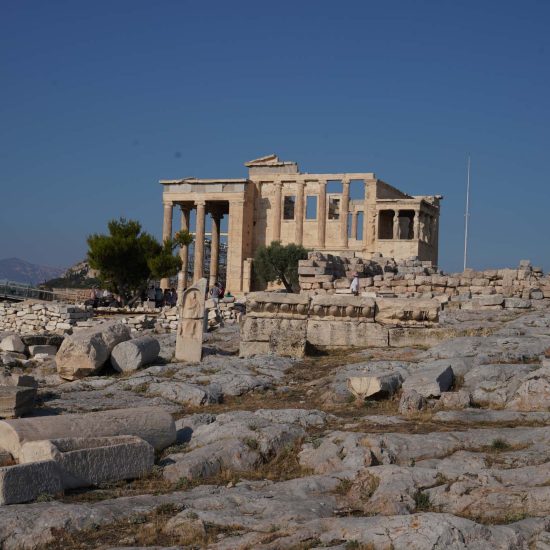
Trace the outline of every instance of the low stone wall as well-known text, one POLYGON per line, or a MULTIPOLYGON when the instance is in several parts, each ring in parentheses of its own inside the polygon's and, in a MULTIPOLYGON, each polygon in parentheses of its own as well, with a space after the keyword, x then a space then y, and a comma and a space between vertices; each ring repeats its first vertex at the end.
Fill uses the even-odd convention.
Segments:
POLYGON ((472 309, 492 307, 496 309, 504 307, 523 308, 532 306, 526 301, 535 300, 550 299, 550 276, 544 276, 541 268, 533 267, 528 260, 523 260, 517 269, 500 269, 480 271, 469 270, 447 275, 433 267, 430 262, 422 262, 414 259, 397 262, 390 259, 379 258, 372 260, 325 255, 315 252, 309 254, 309 259, 300 262, 299 275, 301 291, 310 294, 331 294, 344 293, 349 289, 354 271, 359 274, 359 289, 373 296, 390 296, 416 298, 448 297, 444 302, 450 302, 454 308, 472 309))
POLYGON ((396 328, 423 328, 435 326, 438 322, 441 303, 434 299, 376 299, 358 296, 330 295, 311 297, 305 294, 294 294, 258 292, 249 294, 247 298, 247 314, 241 326, 240 356, 245 357, 267 353, 295 357, 304 357, 307 344, 320 348, 353 347, 384 347, 390 345, 390 332, 396 328))
POLYGON ((71 330, 80 323, 88 321, 93 315, 93 311, 85 306, 75 306, 52 302, 22 302, 18 303, 0 302, 0 331, 15 331, 21 334, 37 332, 50 332, 63 333, 71 330))
MULTIPOLYGON (((213 300, 207 300, 206 303, 209 327, 214 327, 218 325, 220 320, 227 324, 236 323, 240 321, 246 310, 244 302, 236 301, 235 298, 225 298, 219 302, 218 306, 219 316, 215 309, 213 300)), ((156 319, 155 328, 160 331, 167 332, 176 332, 178 323, 178 310, 176 306, 172 308, 165 308, 161 310, 156 319)))

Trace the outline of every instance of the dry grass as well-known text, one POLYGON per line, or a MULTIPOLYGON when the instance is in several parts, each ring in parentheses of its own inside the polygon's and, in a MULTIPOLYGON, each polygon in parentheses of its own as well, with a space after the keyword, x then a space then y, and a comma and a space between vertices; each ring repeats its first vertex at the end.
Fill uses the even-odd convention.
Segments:
POLYGON ((64 496, 59 499, 63 502, 95 502, 110 499, 148 494, 158 495, 173 492, 175 488, 174 484, 165 480, 162 476, 161 468, 155 466, 152 473, 144 477, 129 481, 124 480, 116 482, 108 483, 103 484, 96 488, 78 489, 67 491, 64 496))
MULTIPOLYGON (((60 500, 64 502, 94 502, 116 498, 149 494, 159 495, 177 491, 185 491, 201 485, 210 485, 225 486, 230 483, 234 485, 241 480, 260 480, 283 481, 311 475, 313 470, 300 466, 298 457, 303 441, 299 440, 287 446, 275 456, 269 459, 253 470, 241 471, 226 469, 213 476, 191 480, 183 478, 174 483, 165 480, 162 476, 162 469, 157 466, 151 474, 142 478, 130 481, 122 481, 104 484, 97 488, 68 491, 60 500)), ((254 446, 255 439, 246 444, 254 446)))
POLYGON ((261 465, 254 470, 241 472, 228 470, 221 472, 217 477, 204 479, 201 483, 214 484, 218 485, 230 482, 237 483, 240 479, 253 480, 261 480, 284 481, 301 477, 312 475, 313 471, 300 465, 298 457, 303 442, 299 440, 285 447, 280 453, 270 460, 261 465))
POLYGON ((171 546, 183 544, 192 548, 205 548, 218 540, 220 535, 231 535, 242 534, 247 531, 240 525, 222 527, 205 523, 204 528, 192 534, 187 533, 168 532, 163 529, 169 519, 181 511, 180 507, 169 504, 159 505, 153 512, 135 515, 120 521, 75 533, 63 529, 54 532, 54 541, 40 546, 35 550, 88 550, 106 548, 113 546, 171 546))

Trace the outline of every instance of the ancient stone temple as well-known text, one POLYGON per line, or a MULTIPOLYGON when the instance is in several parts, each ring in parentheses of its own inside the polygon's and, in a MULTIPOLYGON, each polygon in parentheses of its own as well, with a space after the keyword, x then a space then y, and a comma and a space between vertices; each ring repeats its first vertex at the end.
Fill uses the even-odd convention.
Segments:
MULTIPOLYGON (((205 232, 205 216, 210 215, 212 219, 209 281, 211 285, 218 277, 220 222, 223 216, 228 216, 228 248, 226 288, 235 294, 251 291, 252 259, 257 248, 277 240, 285 244, 293 242, 314 250, 343 255, 352 254, 369 259, 375 253, 398 259, 413 257, 438 263, 439 204, 442 196, 411 196, 381 180, 373 173, 301 173, 296 162, 282 161, 274 154, 245 163, 249 171, 247 179, 196 179, 162 180, 164 212, 163 239, 173 234, 173 207, 179 207, 181 218, 180 229, 194 230, 195 238, 195 255, 193 281, 197 281, 204 276, 205 232), (193 209, 197 211, 195 228, 190 228, 190 214, 193 209)), ((181 251, 183 273, 187 273, 188 251, 185 246, 181 251)), ((185 287, 191 282, 180 279, 180 287, 185 287)))

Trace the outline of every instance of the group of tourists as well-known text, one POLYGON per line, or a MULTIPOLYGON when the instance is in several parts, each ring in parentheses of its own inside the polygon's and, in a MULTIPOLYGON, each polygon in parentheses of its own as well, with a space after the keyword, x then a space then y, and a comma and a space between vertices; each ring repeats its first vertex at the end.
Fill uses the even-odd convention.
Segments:
POLYGON ((172 307, 176 306, 177 302, 177 292, 175 288, 166 289, 163 291, 159 286, 151 285, 147 291, 146 300, 150 302, 154 302, 156 308, 164 307, 165 306, 172 307))
POLYGON ((102 306, 114 307, 118 307, 121 305, 122 301, 121 297, 112 293, 104 288, 104 290, 100 289, 95 285, 90 291, 89 298, 85 303, 95 308, 102 306))
MULTIPOLYGON (((165 306, 172 307, 177 306, 178 297, 177 290, 173 288, 162 290, 159 285, 151 284, 148 289, 144 290, 141 296, 141 302, 150 304, 154 303, 154 308, 160 308, 165 306)), ((89 298, 86 303, 96 308, 102 306, 119 307, 122 303, 121 298, 107 290, 102 290, 95 286, 90 291, 89 298)), ((219 301, 224 298, 225 292, 225 288, 221 282, 217 282, 209 289, 207 298, 213 299, 217 312, 219 301)))

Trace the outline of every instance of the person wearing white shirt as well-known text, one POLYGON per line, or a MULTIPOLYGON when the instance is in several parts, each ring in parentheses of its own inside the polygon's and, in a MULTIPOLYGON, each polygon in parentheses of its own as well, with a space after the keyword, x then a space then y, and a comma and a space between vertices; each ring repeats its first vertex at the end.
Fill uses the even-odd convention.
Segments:
POLYGON ((353 275, 353 278, 350 287, 351 292, 355 295, 358 295, 359 289, 359 275, 356 271, 353 275))

